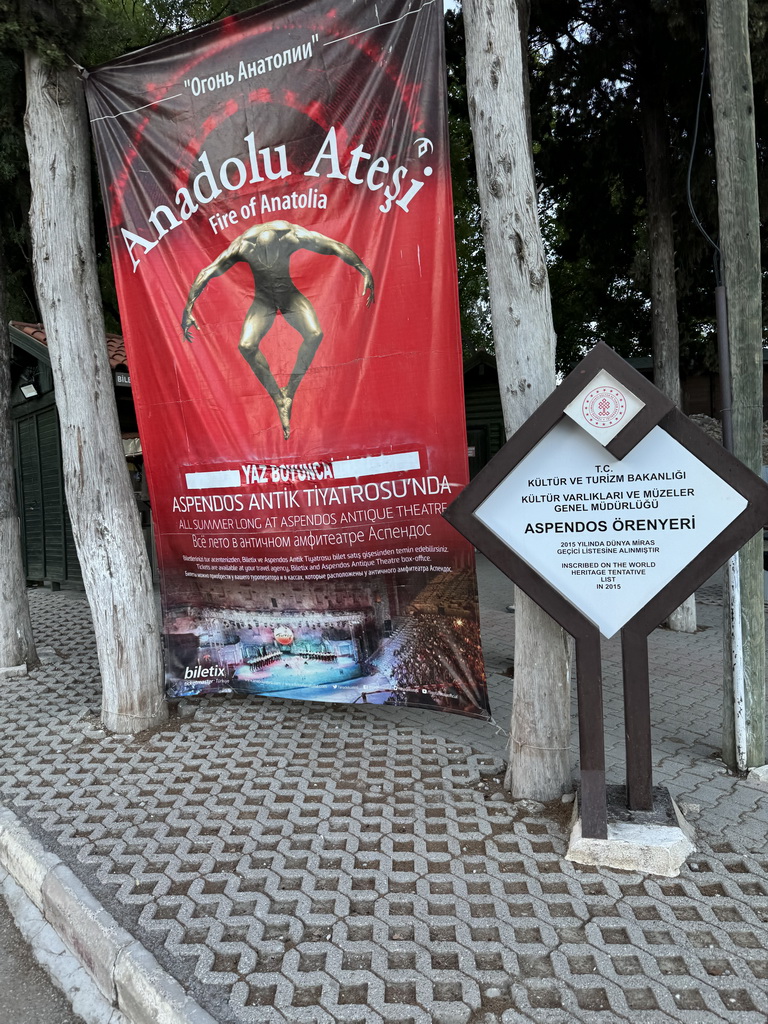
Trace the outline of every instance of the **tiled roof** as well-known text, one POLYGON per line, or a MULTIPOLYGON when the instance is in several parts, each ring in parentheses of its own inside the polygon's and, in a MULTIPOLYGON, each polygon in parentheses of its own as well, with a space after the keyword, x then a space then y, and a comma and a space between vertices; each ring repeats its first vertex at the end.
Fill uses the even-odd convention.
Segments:
MULTIPOLYGON (((106 333, 106 341, 110 365, 113 369, 118 366, 127 365, 127 359, 122 336, 114 334, 106 333)), ((41 344, 47 345, 47 338, 43 324, 30 324, 13 321, 12 326, 41 344)))

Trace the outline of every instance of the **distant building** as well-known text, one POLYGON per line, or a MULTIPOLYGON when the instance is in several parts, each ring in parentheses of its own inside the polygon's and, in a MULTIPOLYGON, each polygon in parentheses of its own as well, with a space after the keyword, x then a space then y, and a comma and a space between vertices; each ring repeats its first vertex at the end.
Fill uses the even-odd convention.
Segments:
POLYGON ((465 365, 464 378, 465 405, 470 475, 472 477, 497 453, 506 440, 495 356, 480 352, 465 365))
MULTIPOLYGON (((64 584, 83 585, 64 493, 59 423, 55 402, 52 372, 45 331, 40 324, 11 323, 9 330, 11 345, 11 411, 17 492, 21 529, 23 562, 29 582, 47 582, 57 588, 64 584)), ((115 387, 115 394, 127 468, 130 473, 148 545, 151 549, 150 514, 127 363, 122 337, 107 334, 106 340, 115 387)))

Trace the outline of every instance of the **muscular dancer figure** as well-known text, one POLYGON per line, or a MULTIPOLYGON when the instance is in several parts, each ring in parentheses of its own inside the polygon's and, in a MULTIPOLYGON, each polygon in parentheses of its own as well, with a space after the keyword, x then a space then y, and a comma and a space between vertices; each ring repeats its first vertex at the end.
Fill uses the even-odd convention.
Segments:
POLYGON ((211 279, 224 273, 238 262, 247 262, 253 274, 255 295, 244 321, 239 344, 239 350, 275 404, 286 440, 290 434, 291 408, 296 391, 324 335, 311 302, 296 287, 291 279, 289 266, 291 255, 302 248, 319 254, 336 256, 359 272, 364 280, 362 294, 368 307, 374 302, 374 282, 371 272, 348 246, 318 233, 284 221, 273 221, 251 227, 238 238, 212 263, 201 271, 192 285, 180 324, 186 341, 192 342, 192 328, 200 328, 192 314, 193 305, 211 279), (272 325, 278 312, 303 337, 295 364, 286 386, 279 388, 266 357, 260 352, 260 344, 272 325))

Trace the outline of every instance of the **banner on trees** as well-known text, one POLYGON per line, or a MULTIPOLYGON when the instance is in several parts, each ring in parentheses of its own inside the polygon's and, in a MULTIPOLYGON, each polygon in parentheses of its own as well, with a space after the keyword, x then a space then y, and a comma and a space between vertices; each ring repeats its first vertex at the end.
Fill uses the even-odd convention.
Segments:
POLYGON ((316 700, 384 702, 487 715, 472 549, 440 516, 468 479, 445 106, 441 8, 431 0, 299 0, 239 15, 115 60, 88 74, 87 95, 99 162, 125 337, 153 508, 162 591, 169 694, 182 695, 222 689, 316 700))

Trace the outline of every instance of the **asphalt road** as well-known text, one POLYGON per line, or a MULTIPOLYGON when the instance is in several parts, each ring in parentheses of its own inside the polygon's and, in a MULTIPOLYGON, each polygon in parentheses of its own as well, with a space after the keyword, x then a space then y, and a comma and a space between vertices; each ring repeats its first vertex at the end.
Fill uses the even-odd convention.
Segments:
POLYGON ((0 1024, 82 1024, 82 1019, 73 1013, 67 1000, 49 979, 45 971, 36 963, 29 947, 17 929, 4 898, 0 894, 0 1024))

